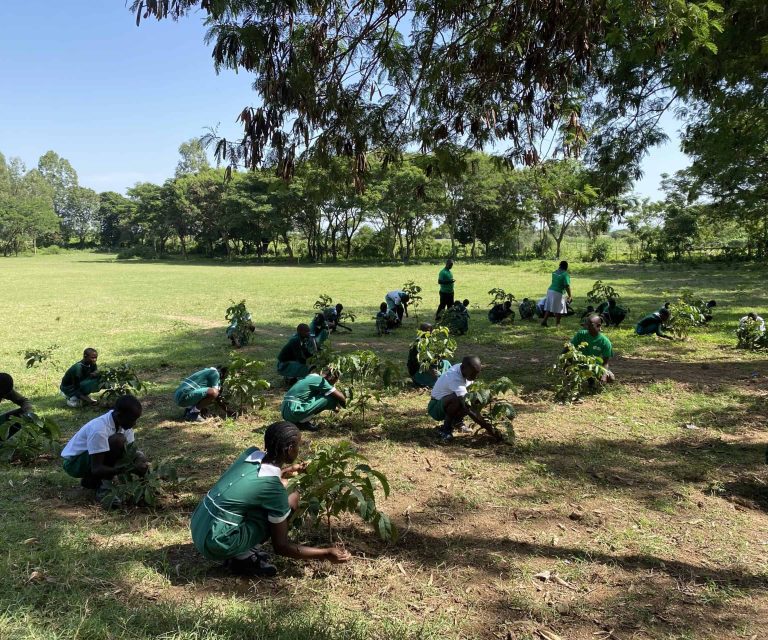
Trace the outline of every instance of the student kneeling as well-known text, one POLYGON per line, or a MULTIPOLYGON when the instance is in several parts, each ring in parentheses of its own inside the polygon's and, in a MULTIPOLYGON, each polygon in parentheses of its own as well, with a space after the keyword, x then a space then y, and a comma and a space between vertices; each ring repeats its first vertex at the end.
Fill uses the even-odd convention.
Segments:
MULTIPOLYGON (((131 395, 125 395, 118 398, 112 410, 92 420, 79 429, 62 450, 63 467, 68 475, 81 479, 81 486, 90 489, 96 489, 96 500, 100 501, 108 494, 112 487, 111 480, 118 474, 135 474, 141 476, 145 475, 148 469, 148 463, 143 453, 136 448, 133 429, 142 413, 142 406, 138 399, 131 395)), ((120 506, 115 499, 109 507, 120 506)))
POLYGON ((297 382, 289 389, 284 398, 281 407, 281 415, 285 421, 295 423, 300 430, 317 431, 318 427, 310 421, 311 417, 327 410, 336 410, 340 407, 346 407, 346 398, 342 392, 336 389, 334 385, 338 380, 338 375, 325 370, 322 375, 313 372, 297 382))
POLYGON ((602 383, 613 382, 615 378, 614 374, 608 369, 608 360, 613 357, 612 344, 608 337, 602 333, 602 328, 603 320, 601 316, 596 314, 592 314, 585 319, 585 329, 578 330, 571 340, 571 344, 582 353, 589 356, 593 356, 601 358, 603 367, 608 371, 602 378, 602 383))
POLYGON ((466 415, 483 428, 490 429, 489 423, 480 415, 474 412, 466 403, 465 397, 471 384, 480 374, 482 367, 480 359, 474 356, 465 356, 460 364, 454 365, 441 375, 433 387, 427 411, 430 416, 436 420, 443 421, 443 425, 437 429, 438 435, 442 441, 450 441, 453 437, 453 429, 460 424, 466 415))
POLYGON ((274 575, 276 570, 265 553, 257 547, 270 539, 276 554, 297 559, 328 560, 335 563, 347 562, 351 557, 348 551, 337 548, 314 548, 290 542, 288 538, 288 522, 291 512, 298 507, 299 497, 297 493, 287 494, 287 477, 303 469, 301 465, 291 465, 297 458, 301 441, 301 434, 296 426, 287 422, 278 422, 269 426, 265 433, 265 453, 253 446, 242 453, 207 494, 194 512, 191 519, 191 533, 195 547, 206 559, 224 562, 225 566, 235 573, 243 575, 274 575))

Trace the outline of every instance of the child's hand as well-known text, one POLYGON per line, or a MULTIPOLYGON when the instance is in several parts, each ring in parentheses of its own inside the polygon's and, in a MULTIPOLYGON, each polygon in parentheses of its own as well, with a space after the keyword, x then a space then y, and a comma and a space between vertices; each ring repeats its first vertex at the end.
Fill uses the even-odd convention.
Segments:
POLYGON ((331 562, 335 564, 344 563, 350 560, 352 556, 346 549, 342 549, 337 547, 333 547, 326 550, 326 559, 331 562))

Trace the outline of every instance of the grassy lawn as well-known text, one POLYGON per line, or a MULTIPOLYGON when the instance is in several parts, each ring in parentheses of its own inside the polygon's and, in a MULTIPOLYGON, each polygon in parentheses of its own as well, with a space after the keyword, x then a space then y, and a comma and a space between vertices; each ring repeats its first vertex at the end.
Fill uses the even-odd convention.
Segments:
POLYGON ((768 359, 734 350, 736 321, 748 310, 768 311, 763 270, 756 267, 574 265, 573 286, 578 305, 598 277, 618 288, 633 311, 625 328, 607 330, 619 355, 612 364, 618 383, 605 394, 568 407, 552 404, 552 380, 545 374, 578 323, 569 318, 559 330, 518 321, 511 327, 491 327, 485 317, 489 288, 500 286, 522 298, 544 295, 552 263, 530 262, 517 265, 456 265, 457 295, 472 300, 471 331, 459 340, 459 355, 480 354, 490 378, 506 375, 519 384, 516 448, 495 445, 483 436, 461 435, 450 446, 437 446, 426 410, 428 393, 408 389, 388 399, 366 428, 345 419, 330 422, 308 442, 351 440, 390 478, 394 495, 380 504, 401 529, 400 541, 386 546, 355 519, 345 519, 336 531, 356 559, 341 566, 276 560, 281 573, 270 581, 234 578, 196 553, 189 538, 188 517, 203 494, 244 447, 263 444, 263 427, 275 420, 283 389, 273 367, 276 354, 297 323, 310 320, 313 300, 325 292, 359 315, 353 332, 332 337, 334 349, 371 348, 403 363, 419 317, 430 318, 437 303, 437 265, 284 267, 114 261, 110 255, 76 254, 0 260, 0 368, 13 374, 18 389, 71 434, 98 411, 68 409, 56 391, 61 374, 89 345, 99 349, 101 367, 129 361, 152 383, 136 438, 151 459, 175 459, 182 474, 192 477, 162 510, 105 513, 54 460, 0 467, 0 639, 229 639, 496 638, 631 639, 763 638, 768 618, 768 473, 764 464, 768 435, 768 359), (267 361, 273 387, 266 410, 248 419, 193 425, 182 422, 171 396, 179 380, 196 369, 225 361, 229 353, 222 316, 230 301, 246 298, 258 327, 246 354, 267 361), (714 323, 684 343, 635 338, 630 324, 663 301, 663 292, 686 287, 719 301, 714 323), (425 303, 393 336, 376 337, 372 318, 384 294, 411 279, 424 287, 425 303), (26 370, 18 351, 56 344, 58 365, 26 370))

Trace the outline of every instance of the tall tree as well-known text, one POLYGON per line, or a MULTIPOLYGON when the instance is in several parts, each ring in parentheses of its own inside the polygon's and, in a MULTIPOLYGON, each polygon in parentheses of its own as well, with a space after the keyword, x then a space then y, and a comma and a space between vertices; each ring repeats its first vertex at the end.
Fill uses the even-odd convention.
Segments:
POLYGON ((179 145, 180 160, 177 165, 176 172, 176 177, 198 173, 211 168, 204 147, 199 139, 193 138, 179 145))
POLYGON ((97 232, 98 228, 98 215, 100 204, 99 195, 91 189, 77 186, 70 191, 69 204, 61 226, 70 234, 78 238, 80 249, 84 248, 88 236, 97 232))
MULTIPOLYGON (((70 215, 74 191, 78 185, 78 177, 76 172, 68 161, 50 149, 38 160, 38 169, 40 173, 52 189, 54 209, 57 215, 64 221, 70 215)), ((65 233, 69 232, 70 227, 65 221, 62 227, 65 233)))

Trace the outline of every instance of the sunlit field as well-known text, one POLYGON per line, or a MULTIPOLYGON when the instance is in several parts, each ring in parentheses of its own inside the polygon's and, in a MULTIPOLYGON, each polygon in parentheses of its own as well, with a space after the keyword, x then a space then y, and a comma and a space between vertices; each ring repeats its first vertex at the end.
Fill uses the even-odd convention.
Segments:
MULTIPOLYGON (((233 266, 217 263, 116 261, 108 254, 73 253, 0 260, 0 369, 14 375, 17 388, 70 435, 98 411, 67 409, 57 387, 62 373, 90 346, 100 350, 100 367, 129 362, 150 383, 136 438, 151 460, 171 459, 189 480, 160 509, 104 512, 55 459, 43 458, 31 466, 3 465, 0 498, 0 639, 279 639, 448 638, 677 639, 764 638, 768 613, 768 412, 768 356, 736 350, 734 331, 740 317, 750 310, 768 311, 763 266, 572 265, 572 282, 577 308, 597 278, 617 288, 632 310, 624 328, 606 330, 618 354, 612 364, 618 382, 606 392, 569 407, 553 403, 550 368, 579 323, 574 317, 546 330, 533 321, 493 327, 486 318, 491 287, 502 287, 519 298, 544 296, 555 263, 535 261, 509 265, 456 263, 456 297, 471 300, 470 334, 459 338, 458 356, 478 354, 486 365, 482 377, 508 376, 517 386, 517 446, 498 445, 482 434, 461 434, 449 445, 438 445, 426 408, 429 393, 407 387, 386 399, 366 427, 334 419, 305 439, 306 445, 350 439, 391 480, 392 496, 379 504, 400 528, 400 541, 387 545, 355 518, 343 518, 336 533, 355 558, 345 566, 276 559, 280 574, 273 579, 237 579, 197 554, 189 537, 188 517, 204 493, 245 446, 263 446, 263 427, 276 420, 284 388, 274 369, 276 354, 299 322, 310 322, 313 302, 324 292, 358 315, 352 332, 332 336, 334 350, 369 348, 403 364, 418 323, 435 315, 439 264, 408 266, 233 266), (245 298, 257 325, 253 340, 242 352, 265 363, 271 387, 267 409, 243 420, 184 423, 171 395, 182 378, 200 368, 225 362, 231 352, 224 333, 226 306, 245 298), (635 337, 634 322, 683 287, 718 301, 714 322, 684 343, 635 337), (376 337, 373 317, 385 293, 412 279, 423 288, 424 300, 393 335, 376 337), (56 362, 26 370, 20 351, 52 345, 56 362)), ((323 544, 323 534, 305 533, 308 541, 323 544)))

